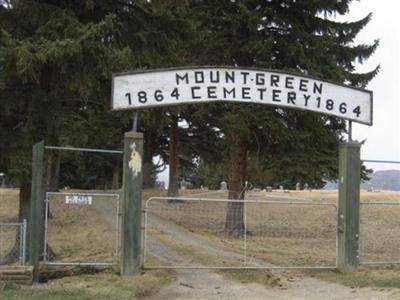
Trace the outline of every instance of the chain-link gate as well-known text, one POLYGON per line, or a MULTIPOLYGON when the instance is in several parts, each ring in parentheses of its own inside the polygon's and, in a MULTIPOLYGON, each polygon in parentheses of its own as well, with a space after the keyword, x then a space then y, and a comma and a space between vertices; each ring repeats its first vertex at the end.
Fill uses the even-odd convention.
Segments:
POLYGON ((45 236, 43 262, 48 265, 72 265, 95 266, 110 266, 118 264, 119 250, 119 229, 120 225, 119 216, 119 194, 115 193, 67 192, 49 192, 46 194, 45 207, 45 236))
POLYGON ((23 222, 17 222, 13 223, 9 222, 0 222, 0 265, 8 264, 12 263, 16 263, 22 266, 25 265, 26 257, 26 233, 27 223, 24 219, 23 222))
MULTIPOLYGON (((365 184, 368 192, 365 196, 366 199, 360 203, 360 222, 359 263, 362 265, 400 265, 400 241, 399 237, 400 229, 400 200, 398 192, 395 191, 400 179, 399 174, 395 173, 385 180, 373 181, 365 184)), ((363 160, 363 162, 375 165, 392 165, 396 169, 395 165, 399 165, 400 161, 386 160, 363 160)))
POLYGON ((400 241, 399 237, 400 227, 400 202, 384 202, 386 201, 374 202, 360 202, 360 247, 359 252, 360 260, 360 264, 365 265, 387 265, 400 264, 400 241))
POLYGON ((278 201, 209 199, 154 197, 147 200, 145 207, 143 252, 144 268, 151 268, 310 268, 336 268, 337 205, 329 203, 278 201))

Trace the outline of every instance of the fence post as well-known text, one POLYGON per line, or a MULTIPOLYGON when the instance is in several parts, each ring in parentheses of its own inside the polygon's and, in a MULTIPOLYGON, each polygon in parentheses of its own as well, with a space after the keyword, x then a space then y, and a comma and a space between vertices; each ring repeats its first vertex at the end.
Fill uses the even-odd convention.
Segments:
POLYGON ((122 216, 121 252, 121 275, 131 275, 137 273, 141 267, 141 213, 142 171, 143 141, 143 134, 136 132, 126 132, 124 138, 124 155, 123 178, 122 216))
POLYGON ((352 272, 356 270, 359 264, 359 212, 360 190, 360 143, 353 141, 340 144, 339 147, 339 201, 337 233, 338 234, 337 255, 337 267, 342 272, 352 272))
POLYGON ((42 244, 43 236, 42 237, 43 229, 44 204, 43 193, 43 168, 44 146, 44 141, 41 141, 33 146, 32 159, 32 171, 31 194, 30 228, 29 247, 29 262, 33 267, 33 282, 39 282, 39 261, 42 249, 40 249, 42 244))

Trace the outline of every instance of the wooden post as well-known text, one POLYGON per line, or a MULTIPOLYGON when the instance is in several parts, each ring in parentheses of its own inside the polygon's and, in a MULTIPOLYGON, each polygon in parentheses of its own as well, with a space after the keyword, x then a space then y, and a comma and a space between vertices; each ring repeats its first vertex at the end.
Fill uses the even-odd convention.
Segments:
POLYGON ((340 144, 339 149, 339 198, 338 221, 337 266, 341 272, 352 272, 356 270, 359 264, 359 212, 360 190, 360 143, 354 141, 340 144))
POLYGON ((143 133, 129 132, 125 133, 124 146, 123 186, 122 211, 121 258, 121 275, 131 275, 137 273, 141 267, 141 221, 142 207, 141 202, 142 180, 142 167, 143 145, 143 133))
POLYGON ((33 146, 32 161, 32 172, 31 195, 30 231, 29 244, 29 262, 33 267, 33 282, 39 282, 39 262, 43 249, 41 249, 42 242, 44 238, 43 236, 44 216, 44 205, 43 182, 43 168, 44 146, 44 141, 41 141, 33 146))

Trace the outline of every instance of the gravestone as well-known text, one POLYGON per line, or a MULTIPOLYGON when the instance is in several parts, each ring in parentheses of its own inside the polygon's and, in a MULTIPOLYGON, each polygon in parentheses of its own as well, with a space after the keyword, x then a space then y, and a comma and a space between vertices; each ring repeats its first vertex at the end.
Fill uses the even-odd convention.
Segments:
POLYGON ((227 189, 227 183, 225 181, 221 181, 220 184, 220 190, 226 191, 227 189))
POLYGON ((187 183, 183 178, 180 183, 180 188, 183 190, 187 189, 188 185, 188 181, 187 183))

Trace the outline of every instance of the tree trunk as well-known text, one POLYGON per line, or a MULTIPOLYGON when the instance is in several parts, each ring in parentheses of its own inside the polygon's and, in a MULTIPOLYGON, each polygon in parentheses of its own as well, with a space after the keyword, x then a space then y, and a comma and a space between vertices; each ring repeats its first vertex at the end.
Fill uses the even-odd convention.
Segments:
POLYGON ((179 119, 175 118, 171 126, 170 130, 169 153, 169 180, 168 193, 167 193, 169 197, 179 197, 178 184, 178 171, 179 167, 178 152, 178 120, 179 119))
POLYGON ((145 134, 144 139, 144 143, 143 164, 143 188, 154 188, 155 182, 154 170, 153 165, 153 158, 155 151, 154 141, 152 140, 152 136, 149 134, 145 134))
MULTIPOLYGON (((55 182, 58 182, 58 179, 53 178, 56 173, 59 172, 60 157, 60 153, 56 153, 52 151, 44 156, 43 175, 43 201, 45 201, 46 193, 49 192, 53 192, 57 191, 57 187, 55 187, 55 182)), ((56 256, 49 244, 46 245, 47 253, 47 260, 53 260, 56 256)), ((48 218, 50 219, 52 218, 51 203, 49 202, 48 218)), ((40 230, 43 232, 38 236, 44 237, 44 220, 43 222, 43 226, 40 230)), ((44 238, 40 242, 40 249, 44 249, 44 238)), ((30 206, 31 194, 29 189, 29 208, 30 206)), ((45 218, 45 212, 43 212, 41 217, 45 218)), ((27 235, 28 240, 29 235, 27 235)), ((41 254, 41 259, 43 257, 41 254)))
POLYGON ((95 181, 95 189, 98 190, 106 190, 106 181, 107 183, 106 175, 104 169, 105 168, 101 168, 101 169, 97 171, 97 173, 95 181))
MULTIPOLYGON (((60 164, 60 154, 51 152, 44 158, 43 177, 43 188, 44 192, 43 197, 43 202, 47 191, 55 191, 58 184, 58 179, 60 164)), ((26 235, 26 249, 29 249, 30 233, 31 186, 31 182, 27 180, 23 180, 21 183, 19 197, 19 205, 18 222, 23 222, 24 218, 27 222, 26 235)), ((19 259, 20 245, 19 239, 22 235, 18 228, 14 245, 12 249, 4 257, 0 257, 0 264, 11 264, 19 259)), ((48 259, 50 260, 55 258, 55 254, 49 245, 47 246, 48 252, 48 259)), ((40 248, 44 250, 44 241, 42 239, 40 248)), ((42 229, 43 233, 38 236, 44 236, 44 226, 42 229)), ((26 259, 28 260, 28 250, 26 259)), ((51 214, 50 208, 48 213, 51 214)), ((44 218, 44 211, 42 215, 44 218)))
POLYGON ((116 164, 113 167, 112 185, 111 189, 115 190, 119 189, 120 185, 120 168, 121 160, 119 156, 116 160, 116 164))
MULTIPOLYGON (((29 223, 30 217, 30 210, 31 190, 31 182, 27 182, 22 184, 20 188, 19 199, 19 210, 18 221, 22 223, 24 219, 28 221, 29 223)), ((29 234, 27 229, 27 236, 29 236, 29 234)))
MULTIPOLYGON (((238 131, 232 130, 228 135, 228 143, 229 145, 227 167, 228 175, 228 185, 229 191, 228 198, 232 200, 243 200, 245 192, 247 173, 247 149, 246 144, 243 140, 238 131)), ((230 236, 238 237, 243 235, 246 229, 244 221, 244 202, 228 202, 227 209, 225 227, 225 233, 230 236)))
POLYGON ((51 192, 52 191, 55 192, 59 190, 59 176, 60 172, 61 158, 62 154, 61 151, 54 151, 52 158, 52 165, 50 171, 51 176, 50 180, 50 184, 49 188, 51 192))

